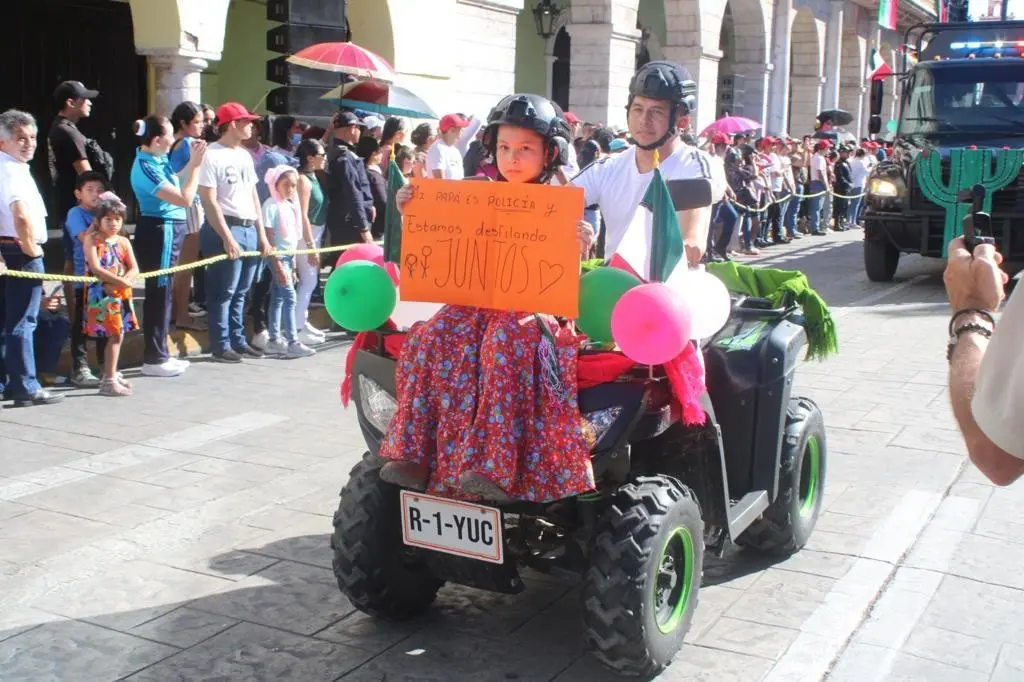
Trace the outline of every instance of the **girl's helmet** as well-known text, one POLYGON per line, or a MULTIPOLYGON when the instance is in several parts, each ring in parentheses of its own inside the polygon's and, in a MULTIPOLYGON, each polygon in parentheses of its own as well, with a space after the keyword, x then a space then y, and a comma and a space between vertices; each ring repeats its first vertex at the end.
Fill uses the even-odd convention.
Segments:
POLYGON ((505 97, 493 108, 488 116, 482 142, 486 150, 496 159, 497 129, 503 125, 511 125, 528 129, 537 133, 545 139, 545 155, 549 160, 538 182, 548 182, 555 169, 568 164, 568 147, 571 141, 571 128, 561 108, 555 103, 541 96, 532 94, 514 94, 505 97))

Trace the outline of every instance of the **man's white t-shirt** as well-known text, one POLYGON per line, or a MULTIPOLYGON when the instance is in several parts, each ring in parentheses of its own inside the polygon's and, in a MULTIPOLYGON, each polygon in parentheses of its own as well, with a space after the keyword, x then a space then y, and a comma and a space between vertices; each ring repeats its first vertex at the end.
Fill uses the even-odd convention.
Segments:
POLYGON ((976 423, 988 438, 1006 452, 1020 459, 1024 459, 1024 421, 1020 416, 1024 409, 1024 356, 1021 352, 1021 343, 1024 338, 1024 296, 1019 285, 1008 301, 985 353, 976 379, 972 410, 976 423))
POLYGON ((767 155, 771 163, 770 168, 770 186, 772 191, 777 194, 782 192, 784 181, 784 171, 782 161, 780 157, 777 153, 773 152, 767 155))
POLYGON ((464 172, 463 157, 457 146, 447 144, 439 137, 428 150, 426 157, 426 169, 432 178, 434 171, 441 171, 443 179, 460 180, 464 178, 464 172))
POLYGON ((23 203, 31 219, 34 239, 37 244, 44 244, 47 240, 46 212, 45 204, 31 175, 29 164, 21 162, 4 152, 0 152, 0 236, 14 238, 18 237, 11 205, 18 202, 23 203))
MULTIPOLYGON (((572 180, 572 184, 585 190, 585 206, 598 205, 607 230, 605 240, 605 254, 614 253, 632 222, 653 177, 653 170, 640 174, 636 164, 636 146, 630 146, 627 150, 598 160, 586 167, 572 180)), ((712 182, 712 203, 720 201, 724 192, 724 176, 720 178, 716 172, 708 154, 692 146, 681 144, 677 151, 661 160, 660 169, 665 180, 706 178, 712 182)))
POLYGON ((256 186, 256 172, 251 154, 243 147, 227 147, 218 142, 209 145, 200 173, 198 183, 200 187, 215 188, 218 205, 226 218, 232 217, 244 220, 256 220, 259 212, 253 193, 256 186))
POLYGON ((851 186, 854 188, 863 188, 870 171, 870 169, 863 159, 855 158, 850 160, 851 172, 851 186))
POLYGON ((821 153, 816 153, 811 156, 810 163, 810 179, 812 182, 817 181, 827 183, 827 161, 821 153))

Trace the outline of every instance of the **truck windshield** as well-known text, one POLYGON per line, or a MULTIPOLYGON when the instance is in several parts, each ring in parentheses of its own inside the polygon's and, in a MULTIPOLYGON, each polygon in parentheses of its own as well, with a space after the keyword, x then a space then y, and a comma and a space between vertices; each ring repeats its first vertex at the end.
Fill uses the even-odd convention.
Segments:
POLYGON ((963 134, 1024 135, 1024 60, 1008 60, 1004 62, 987 59, 971 63, 944 64, 935 69, 919 65, 910 81, 905 95, 898 134, 905 136, 920 135, 928 137, 940 137, 950 134, 963 134))

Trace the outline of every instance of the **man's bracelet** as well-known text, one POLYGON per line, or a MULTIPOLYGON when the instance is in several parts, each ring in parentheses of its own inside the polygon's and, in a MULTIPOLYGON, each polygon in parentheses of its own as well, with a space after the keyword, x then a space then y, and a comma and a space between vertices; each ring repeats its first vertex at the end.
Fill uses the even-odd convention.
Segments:
POLYGON ((974 333, 979 334, 986 339, 990 339, 993 333, 993 329, 981 324, 973 323, 967 323, 954 329, 947 344, 947 361, 950 363, 958 341, 961 335, 967 333, 974 333))
POLYGON ((997 325, 992 312, 984 309, 976 308, 966 308, 954 312, 950 319, 948 327, 948 332, 949 336, 954 336, 954 326, 957 319, 963 315, 970 314, 976 314, 986 319, 993 328, 997 325))

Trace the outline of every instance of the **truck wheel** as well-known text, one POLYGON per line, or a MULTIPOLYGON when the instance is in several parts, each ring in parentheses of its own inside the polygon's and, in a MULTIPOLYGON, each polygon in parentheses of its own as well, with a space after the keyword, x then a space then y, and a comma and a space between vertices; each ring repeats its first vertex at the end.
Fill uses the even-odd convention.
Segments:
POLYGON ((704 548, 701 510, 691 490, 669 476, 640 477, 620 488, 614 501, 598 520, 582 590, 585 636, 589 650, 605 665, 621 674, 652 677, 667 667, 682 645, 697 605, 704 548))
POLYGON ((380 464, 366 452, 362 461, 352 469, 349 480, 340 493, 340 505, 333 518, 334 531, 330 541, 333 552, 333 569, 340 589, 357 609, 371 615, 397 620, 406 620, 422 613, 432 604, 443 582, 436 578, 412 549, 405 546, 402 537, 399 489, 379 479, 380 464))
POLYGON ((879 240, 864 240, 864 262, 865 270, 869 280, 875 282, 891 282, 895 274, 900 257, 900 251, 885 239, 879 240))
POLYGON ((759 552, 776 555, 790 554, 800 549, 807 543, 814 528, 821 509, 825 483, 827 447, 823 418, 819 408, 811 399, 796 396, 790 400, 780 460, 778 496, 761 517, 736 539, 736 544, 759 552))

